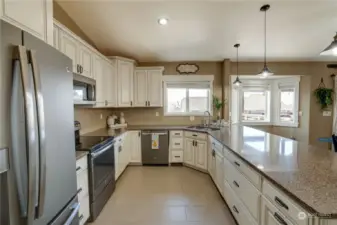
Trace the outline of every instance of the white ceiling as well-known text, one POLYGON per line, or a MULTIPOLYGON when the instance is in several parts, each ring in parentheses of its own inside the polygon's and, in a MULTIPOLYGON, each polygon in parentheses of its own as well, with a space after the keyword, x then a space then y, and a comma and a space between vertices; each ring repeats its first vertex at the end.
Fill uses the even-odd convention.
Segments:
MULTIPOLYGON (((263 59, 263 30, 264 14, 259 11, 260 7, 267 2, 251 0, 214 1, 206 0, 170 1, 161 0, 143 1, 139 0, 129 1, 88 0, 66 1, 58 0, 61 6, 103 53, 108 54, 132 57, 140 61, 218 61, 228 58, 235 60, 236 51, 233 45, 238 42, 242 45, 239 50, 240 60, 249 61, 259 61, 263 59), (165 26, 158 26, 157 19, 163 16, 169 18, 169 24, 165 26)), ((273 61, 336 60, 332 57, 322 57, 318 54, 330 43, 337 30, 337 1, 321 0, 312 1, 308 0, 275 0, 268 3, 272 6, 267 14, 268 20, 267 50, 268 60, 273 61)))

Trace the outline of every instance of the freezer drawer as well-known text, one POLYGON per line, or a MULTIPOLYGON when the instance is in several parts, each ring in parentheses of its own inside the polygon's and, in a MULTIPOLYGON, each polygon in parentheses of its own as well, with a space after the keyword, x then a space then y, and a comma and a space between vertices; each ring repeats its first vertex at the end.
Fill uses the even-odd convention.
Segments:
POLYGON ((158 130, 154 131, 142 131, 142 141, 141 139, 142 145, 141 143, 142 149, 142 159, 143 165, 168 165, 169 161, 169 138, 168 131, 161 130, 158 130), (158 148, 153 148, 152 143, 153 134, 158 135, 158 148))
POLYGON ((79 225, 79 219, 78 212, 79 214, 80 205, 78 202, 77 196, 75 196, 71 201, 50 224, 51 225, 79 225))

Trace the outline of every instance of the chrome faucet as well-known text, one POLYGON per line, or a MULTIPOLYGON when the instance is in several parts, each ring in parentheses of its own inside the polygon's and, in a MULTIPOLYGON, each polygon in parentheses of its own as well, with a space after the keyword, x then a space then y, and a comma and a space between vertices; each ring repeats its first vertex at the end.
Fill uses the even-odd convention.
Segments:
POLYGON ((206 114, 207 115, 208 113, 208 122, 207 127, 210 127, 211 117, 211 113, 209 111, 205 111, 204 114, 205 115, 206 114))

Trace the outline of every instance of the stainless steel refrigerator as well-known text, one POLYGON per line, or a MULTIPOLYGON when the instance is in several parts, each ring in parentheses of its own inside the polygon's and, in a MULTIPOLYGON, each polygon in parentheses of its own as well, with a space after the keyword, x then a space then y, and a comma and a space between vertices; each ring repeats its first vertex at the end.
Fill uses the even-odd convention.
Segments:
POLYGON ((7 23, 0 20, 0 44, 1 61, 0 68, 0 173, 0 225, 8 225, 62 225, 79 225, 78 214, 79 206, 76 195, 77 190, 76 183, 76 168, 74 129, 74 112, 72 95, 73 83, 73 76, 70 71, 72 67, 72 61, 67 57, 54 48, 35 37, 7 23), (7 154, 9 158, 7 165, 7 154))

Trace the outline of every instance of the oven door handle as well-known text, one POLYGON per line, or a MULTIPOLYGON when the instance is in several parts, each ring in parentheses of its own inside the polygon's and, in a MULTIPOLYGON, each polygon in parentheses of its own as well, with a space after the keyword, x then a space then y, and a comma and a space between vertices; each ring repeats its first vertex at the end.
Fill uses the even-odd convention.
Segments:
POLYGON ((102 154, 108 150, 112 147, 113 147, 114 143, 113 143, 109 145, 97 152, 91 153, 92 158, 95 158, 102 154))

